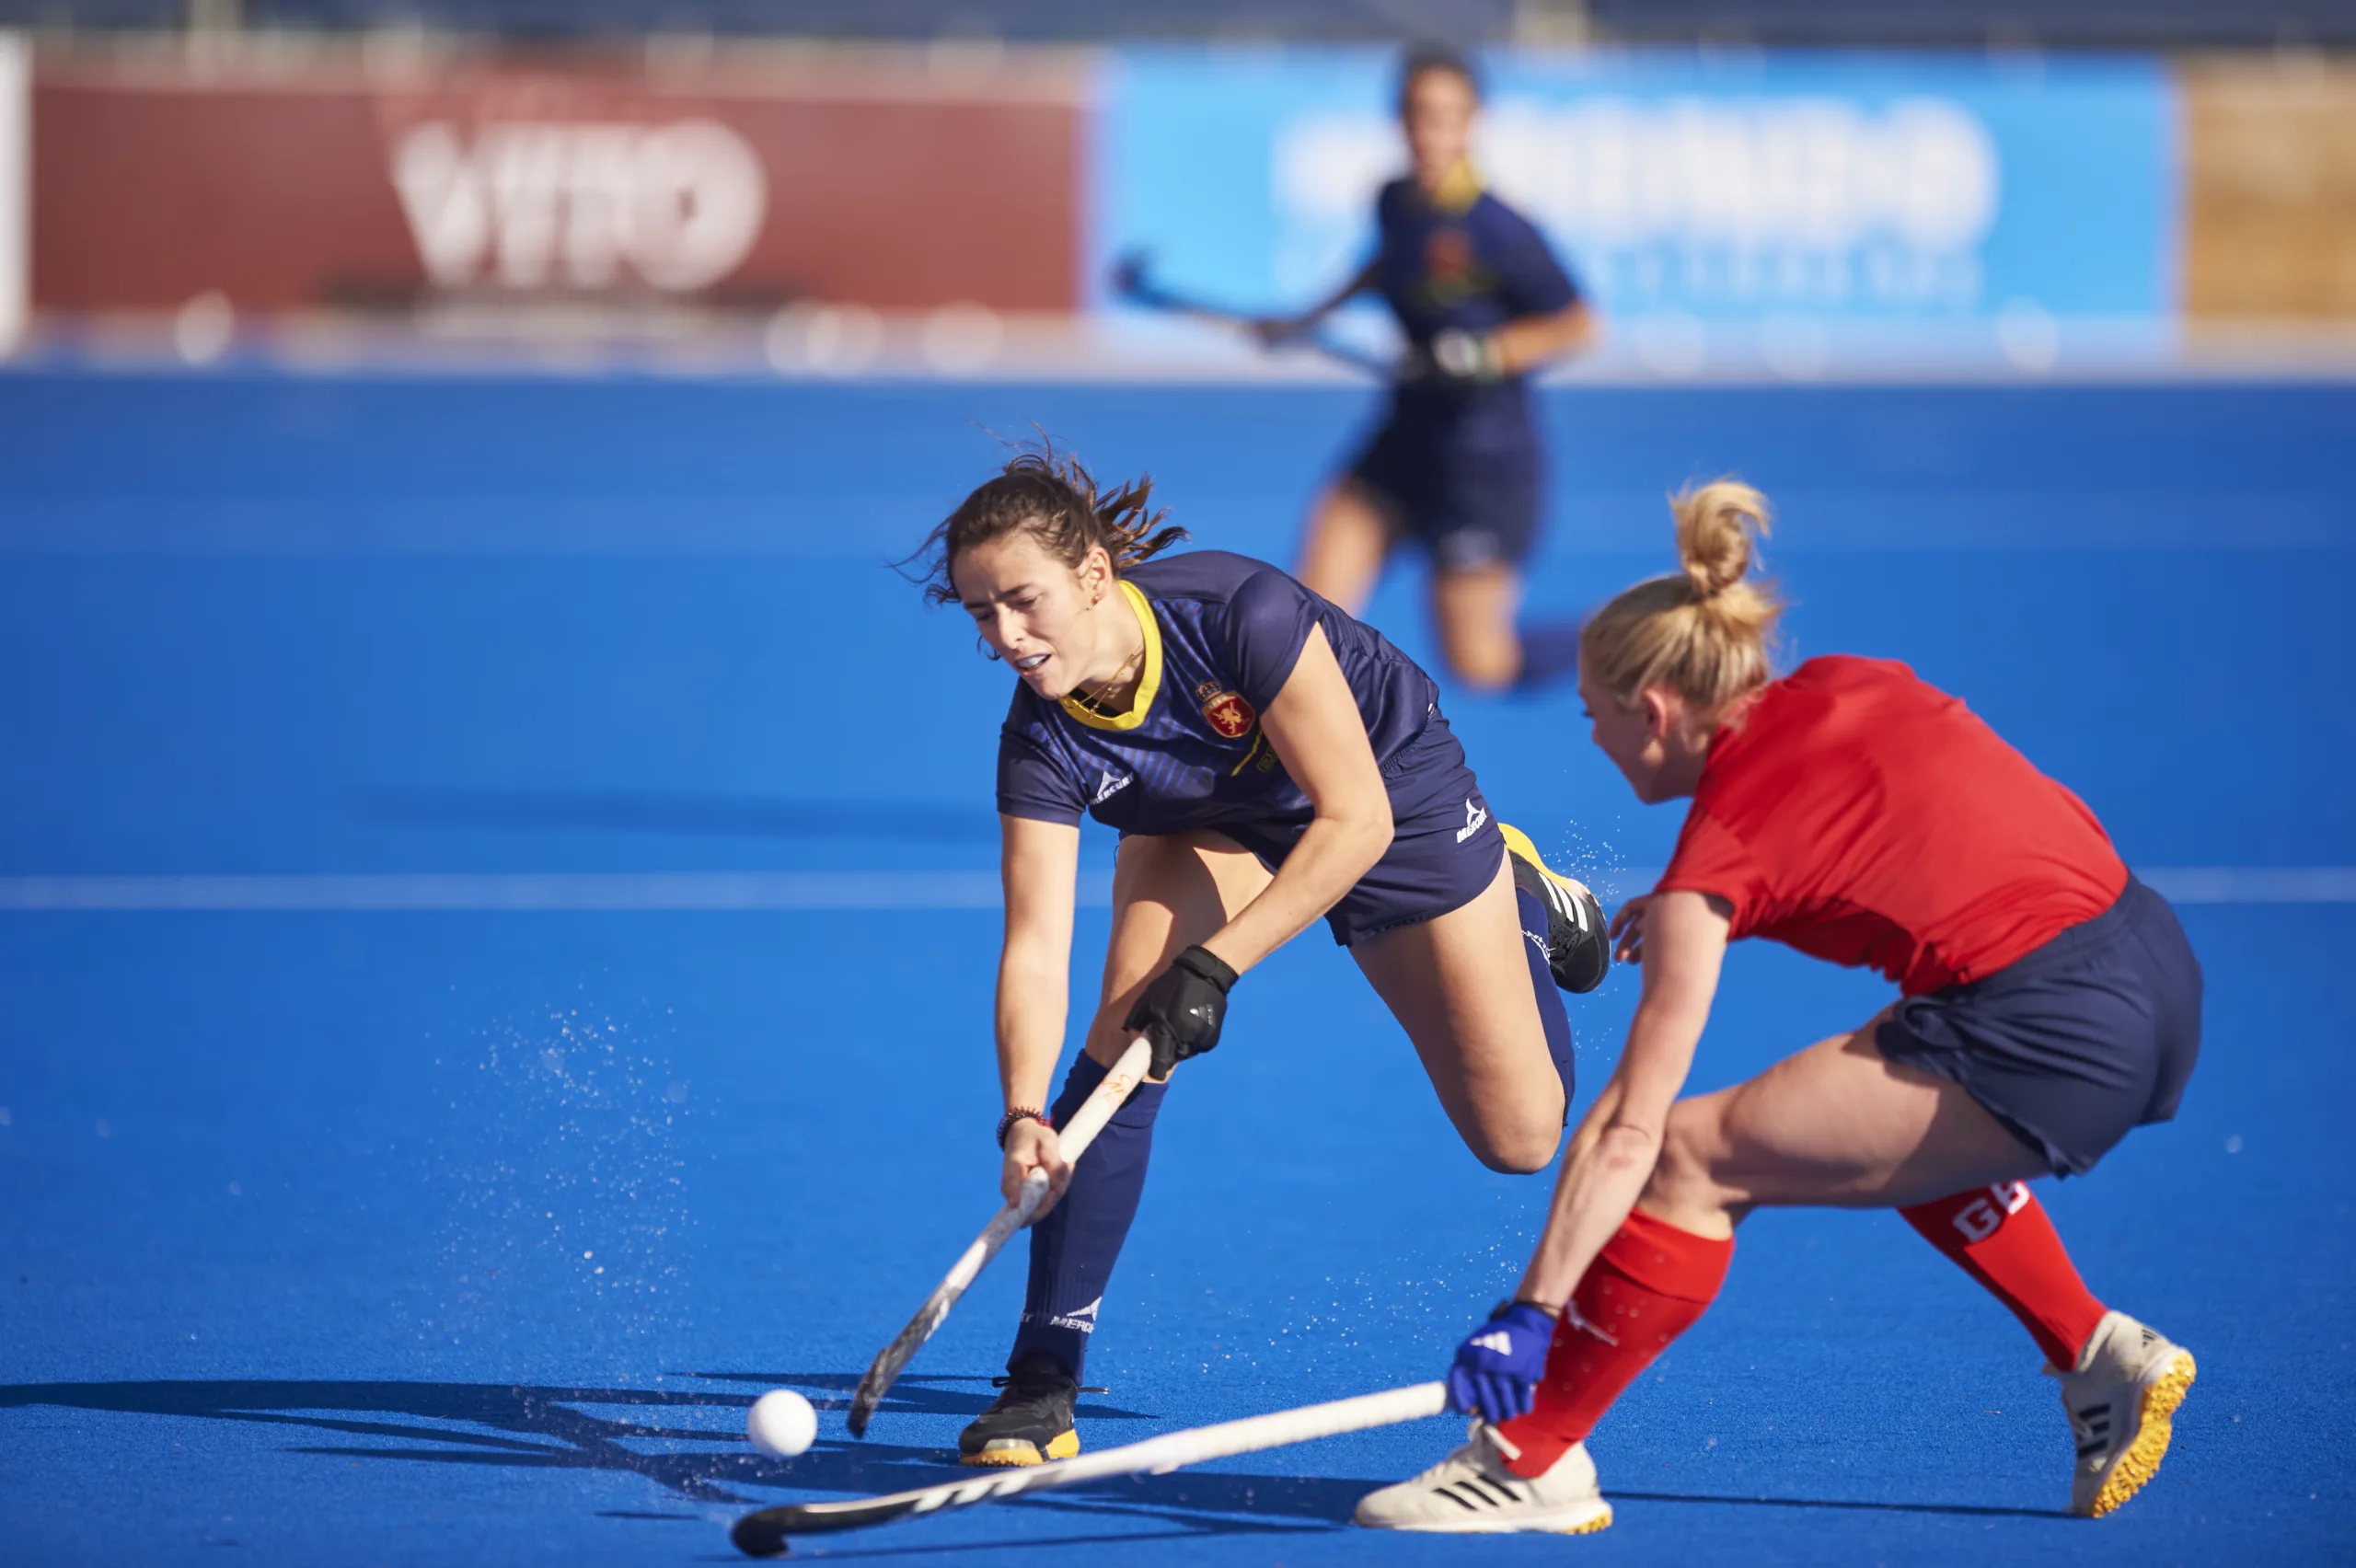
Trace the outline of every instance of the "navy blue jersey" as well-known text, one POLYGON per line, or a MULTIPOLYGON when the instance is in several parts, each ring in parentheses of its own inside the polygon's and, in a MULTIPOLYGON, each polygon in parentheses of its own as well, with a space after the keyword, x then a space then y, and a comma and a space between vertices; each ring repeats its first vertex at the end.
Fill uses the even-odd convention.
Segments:
MULTIPOLYGON (((1377 201, 1379 248, 1373 262, 1375 282, 1411 344, 1425 350, 1440 331, 1489 332, 1518 317, 1559 313, 1580 299, 1579 290, 1532 224, 1480 186, 1468 170, 1461 170, 1437 201, 1407 178, 1385 185, 1377 201)), ((1408 383, 1397 389, 1394 420, 1420 418, 1444 421, 1474 435, 1485 425, 1499 444, 1527 439, 1526 394, 1518 376, 1472 390, 1408 383)))
POLYGON ((997 788, 999 811, 1015 816, 1077 825, 1084 813, 1125 833, 1167 835, 1202 828, 1279 828, 1307 824, 1314 809, 1265 740, 1258 719, 1288 681, 1314 626, 1321 626, 1356 698, 1379 764, 1404 763, 1415 741, 1437 720, 1436 687, 1429 676, 1385 639, 1267 563, 1222 551, 1193 551, 1131 568, 1119 585, 1145 635, 1144 669, 1128 712, 1106 717, 1073 698, 1052 704, 1019 683, 1001 733, 997 788))

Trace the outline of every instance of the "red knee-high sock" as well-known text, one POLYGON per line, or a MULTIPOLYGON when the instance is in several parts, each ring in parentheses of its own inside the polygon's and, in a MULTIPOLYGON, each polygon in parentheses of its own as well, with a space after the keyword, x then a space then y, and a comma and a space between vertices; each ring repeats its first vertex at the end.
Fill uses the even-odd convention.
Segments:
POLYGON ((1634 1212, 1584 1274, 1552 1338, 1545 1372, 1530 1414, 1504 1424, 1502 1432, 1520 1451, 1509 1467, 1524 1478, 1543 1474, 1571 1445, 1585 1439, 1603 1412, 1669 1343, 1702 1316, 1719 1290, 1732 1256, 1734 1240, 1703 1238, 1634 1212))
POLYGON ((2107 1309, 2086 1289, 2041 1205, 2025 1183, 2011 1182, 1973 1189, 1899 1211, 1915 1229, 2001 1300, 2022 1321, 2054 1367, 2071 1369, 2107 1309))

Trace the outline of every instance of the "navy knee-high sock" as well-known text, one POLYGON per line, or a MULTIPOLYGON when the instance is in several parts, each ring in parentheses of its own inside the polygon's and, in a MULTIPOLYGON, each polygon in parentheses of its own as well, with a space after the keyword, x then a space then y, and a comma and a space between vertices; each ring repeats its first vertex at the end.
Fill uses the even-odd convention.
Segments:
POLYGON ((1545 941, 1548 927, 1546 912, 1536 894, 1517 888, 1518 913, 1525 938, 1525 953, 1550 1052, 1565 1091, 1566 1124, 1576 1088, 1573 1038, 1562 993, 1554 982, 1545 957, 1545 941))
MULTIPOLYGON (((1147 1081, 1137 1087, 1077 1163, 1069 1188, 1053 1211, 1032 1228, 1029 1279, 1025 1305, 1008 1368, 1038 1352, 1052 1354, 1078 1378, 1109 1277, 1142 1196, 1155 1120, 1168 1084, 1147 1081)), ((1054 1124, 1064 1126, 1107 1074, 1108 1069, 1083 1053, 1072 1066, 1050 1113, 1054 1124)))

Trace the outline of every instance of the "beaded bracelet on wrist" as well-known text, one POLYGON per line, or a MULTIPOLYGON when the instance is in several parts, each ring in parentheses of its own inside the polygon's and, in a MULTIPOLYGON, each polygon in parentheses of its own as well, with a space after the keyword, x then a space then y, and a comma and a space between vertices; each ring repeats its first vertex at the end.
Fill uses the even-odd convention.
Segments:
POLYGON ((1037 1109, 1018 1107, 1005 1112, 998 1124, 996 1134, 997 1144, 1002 1150, 1012 1128, 1018 1122, 1027 1119, 1039 1121, 1044 1124, 1050 1124, 1043 1112, 1037 1109))

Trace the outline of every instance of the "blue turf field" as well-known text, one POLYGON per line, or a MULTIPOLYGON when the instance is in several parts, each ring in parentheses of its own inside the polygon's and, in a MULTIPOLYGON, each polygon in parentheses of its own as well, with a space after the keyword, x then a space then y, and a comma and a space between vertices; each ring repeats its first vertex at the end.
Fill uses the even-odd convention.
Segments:
MULTIPOLYGON (((844 1437, 842 1392, 992 1209, 989 911, 64 912, 17 909, 0 931, 0 1561, 408 1563, 729 1561, 723 1524, 746 1505, 929 1481, 1003 1352, 1021 1269, 1002 1263, 929 1346, 863 1446, 844 1437), (775 1383, 826 1400, 819 1447, 790 1465, 749 1455, 742 1408, 775 1383)), ((1034 421, 1113 474, 1149 466, 1200 542, 1284 557, 1299 507, 1363 406, 1348 392, 13 375, 0 386, 0 903, 130 876, 151 891, 270 873, 364 904, 410 875, 582 872, 829 873, 891 903, 892 874, 989 872, 991 744, 1008 678, 884 570, 1034 421)), ((990 1562, 2050 1562, 2356 1560, 2347 1405, 2356 1385, 2345 1122, 2356 905, 2235 903, 2186 909, 2211 982, 2208 1046, 2181 1117, 2046 1195, 2096 1290, 2190 1345, 2203 1367, 2159 1482, 2110 1521, 2065 1520, 2069 1435, 2025 1334, 1892 1216, 1767 1214, 1747 1228, 1725 1298, 1617 1411, 1593 1445, 1620 1523, 1600 1538, 1436 1541, 1347 1528, 1357 1493, 1433 1459, 1456 1435, 1441 1422, 803 1546, 797 1556, 990 1562)), ((2172 388, 1558 392, 1555 527, 1533 594, 1568 607, 1667 564, 1664 488, 1733 468, 1776 497, 1796 647, 1906 657, 2088 797, 2140 866, 2356 866, 2346 611, 2356 546, 2344 475, 2356 389, 2172 388)), ((1104 1312, 1084 1435, 1094 1444, 1427 1378, 1517 1270, 1546 1186, 1484 1173, 1454 1141, 1397 1030, 1317 932, 1244 982, 1224 1049, 1181 1076, 1139 1224, 1104 1312)), ((1450 701, 1493 802, 1600 881, 1662 859, 1677 813, 1636 807, 1578 727, 1575 701, 1488 702, 1450 701)), ((1877 1008, 1877 985, 1766 951, 1735 959, 1696 1083, 1725 1083, 1877 1008)), ((1589 1089, 1603 1076, 1633 986, 1573 1004, 1589 1089)), ((1414 651, 1428 648, 1409 572, 1372 614, 1414 651)), ((1103 911, 1083 911, 1079 973, 1091 985, 1103 911)))

